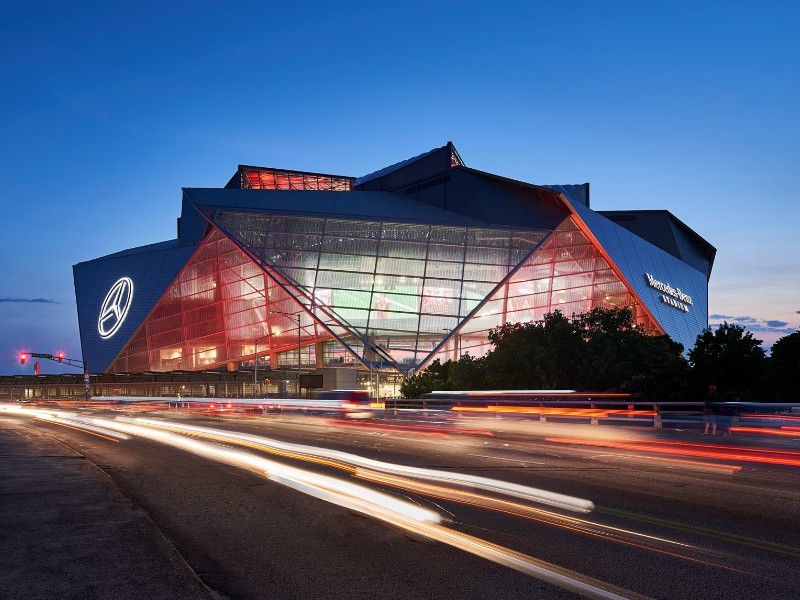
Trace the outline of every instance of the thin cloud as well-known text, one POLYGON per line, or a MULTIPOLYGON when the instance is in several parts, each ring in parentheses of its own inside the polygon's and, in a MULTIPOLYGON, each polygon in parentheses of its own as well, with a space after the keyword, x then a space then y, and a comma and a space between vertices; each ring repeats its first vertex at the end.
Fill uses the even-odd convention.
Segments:
POLYGON ((711 314, 713 315, 709 315, 709 319, 730 321, 740 323, 757 323, 761 321, 761 319, 755 317, 747 316, 738 316, 715 314, 711 314))
POLYGON ((13 303, 60 303, 52 299, 44 298, 15 298, 3 297, 5 298, 0 298, 0 302, 13 303))
POLYGON ((775 320, 767 320, 765 322, 767 326, 775 328, 780 328, 788 326, 788 322, 786 322, 775 320))
POLYGON ((788 335, 794 332, 794 328, 788 327, 789 323, 783 321, 763 319, 758 317, 746 316, 734 316, 717 314, 709 315, 710 325, 719 325, 724 321, 733 324, 740 325, 753 332, 784 334, 788 335))

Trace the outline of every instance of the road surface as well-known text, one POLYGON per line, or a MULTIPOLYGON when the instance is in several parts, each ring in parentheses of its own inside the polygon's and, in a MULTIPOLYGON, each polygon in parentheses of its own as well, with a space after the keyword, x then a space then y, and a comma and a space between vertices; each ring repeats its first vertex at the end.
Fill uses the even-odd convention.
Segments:
POLYGON ((297 414, 206 414, 126 408, 80 410, 64 405, 65 414, 43 420, 36 415, 0 411, 2 527, 18 533, 0 538, 11 551, 0 560, 7 597, 93 597, 366 598, 770 598, 793 598, 800 587, 797 565, 800 558, 800 449, 796 438, 762 440, 757 436, 706 437, 690 432, 473 419, 398 421, 353 420, 297 414), (366 495, 376 491, 436 518, 434 523, 372 509, 385 500, 366 495), (42 483, 19 475, 38 470, 51 475, 42 481, 72 481, 75 489, 37 499, 42 483), (116 518, 120 531, 110 533, 119 543, 92 541, 116 518), (79 554, 70 553, 76 523, 86 525, 79 554), (354 492, 338 490, 330 478, 361 487, 354 492), (50 514, 52 528, 42 533, 40 516, 50 514))

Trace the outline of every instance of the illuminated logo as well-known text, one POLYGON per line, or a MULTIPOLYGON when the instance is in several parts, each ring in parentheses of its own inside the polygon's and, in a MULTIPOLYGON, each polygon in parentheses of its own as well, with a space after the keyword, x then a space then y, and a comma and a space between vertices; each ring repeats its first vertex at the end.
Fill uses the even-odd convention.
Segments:
POLYGON ((693 304, 691 296, 687 295, 678 288, 673 288, 670 284, 662 282, 656 279, 650 273, 645 273, 646 278, 649 286, 659 291, 664 292, 661 297, 661 301, 687 313, 691 305, 693 304))
POLYGON ((125 319, 129 311, 132 302, 133 292, 133 284, 131 279, 127 277, 122 277, 113 285, 107 294, 102 304, 98 320, 98 331, 101 338, 106 339, 114 335, 125 319))

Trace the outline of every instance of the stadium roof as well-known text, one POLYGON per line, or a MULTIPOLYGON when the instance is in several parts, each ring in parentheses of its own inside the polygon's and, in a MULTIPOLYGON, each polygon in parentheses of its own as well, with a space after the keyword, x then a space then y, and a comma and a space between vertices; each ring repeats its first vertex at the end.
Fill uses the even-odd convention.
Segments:
POLYGON ((204 188, 184 188, 184 194, 198 209, 288 214, 308 216, 324 216, 330 218, 346 218, 371 219, 377 221, 396 221, 472 227, 495 227, 488 223, 454 212, 441 209, 426 203, 407 199, 391 193, 362 191, 344 194, 335 192, 273 190, 251 190, 204 188))
POLYGON ((435 148, 429 151, 386 167, 356 179, 354 185, 358 186, 370 181, 387 175, 436 153, 448 147, 451 152, 451 166, 464 166, 463 162, 452 142, 448 141, 446 145, 441 147, 435 148))

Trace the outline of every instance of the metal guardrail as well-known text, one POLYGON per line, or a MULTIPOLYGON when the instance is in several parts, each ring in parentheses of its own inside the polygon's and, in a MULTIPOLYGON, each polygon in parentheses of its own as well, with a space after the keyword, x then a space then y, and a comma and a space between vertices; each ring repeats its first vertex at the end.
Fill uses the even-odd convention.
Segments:
MULTIPOLYGON (((529 418, 541 422, 578 422, 596 425, 605 424, 649 426, 658 429, 666 427, 698 426, 703 424, 704 402, 653 402, 606 400, 599 401, 564 400, 499 402, 494 404, 483 401, 448 400, 443 398, 422 398, 418 399, 392 399, 385 402, 385 411, 446 411, 464 415, 494 415, 501 417, 529 418)), ((790 403, 761 403, 723 402, 712 405, 720 409, 728 407, 730 414, 723 416, 740 421, 744 419, 757 426, 778 428, 784 425, 800 426, 800 404, 790 403)))
MULTIPOLYGON (((605 400, 601 401, 579 400, 495 403, 459 400, 390 398, 384 400, 383 406, 359 407, 370 412, 372 417, 387 419, 419 415, 432 416, 445 413, 463 418, 488 416, 557 423, 580 423, 596 425, 648 427, 658 429, 665 428, 700 427, 703 423, 704 402, 659 403, 636 401, 605 400)), ((335 411, 341 407, 340 401, 324 401, 299 398, 247 399, 188 397, 152 397, 110 396, 91 400, 94 405, 120 403, 130 405, 160 404, 173 409, 199 409, 211 412, 315 412, 335 411)), ((727 407, 733 409, 728 416, 734 423, 769 429, 778 429, 787 426, 800 431, 800 403, 757 403, 728 402, 715 404, 718 408, 727 407)))

